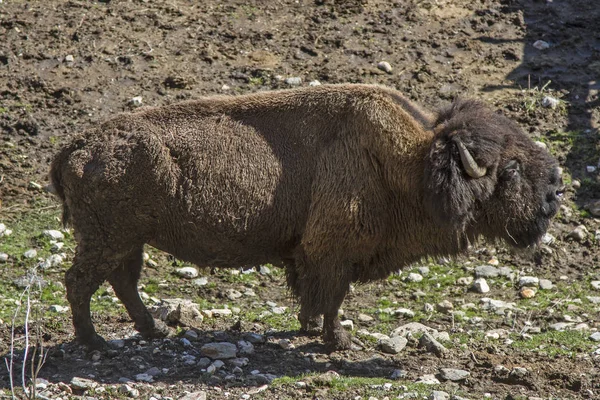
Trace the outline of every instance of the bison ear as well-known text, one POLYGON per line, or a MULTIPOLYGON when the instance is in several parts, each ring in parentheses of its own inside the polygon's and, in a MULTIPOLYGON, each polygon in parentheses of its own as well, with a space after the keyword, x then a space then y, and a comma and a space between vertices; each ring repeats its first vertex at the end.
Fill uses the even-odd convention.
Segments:
POLYGON ((477 145, 467 135, 463 138, 462 132, 448 132, 441 126, 434 130, 435 136, 426 158, 424 176, 424 198, 425 206, 433 217, 441 224, 449 226, 453 230, 463 230, 470 221, 476 218, 477 205, 488 198, 493 192, 494 182, 488 166, 478 163, 477 145))

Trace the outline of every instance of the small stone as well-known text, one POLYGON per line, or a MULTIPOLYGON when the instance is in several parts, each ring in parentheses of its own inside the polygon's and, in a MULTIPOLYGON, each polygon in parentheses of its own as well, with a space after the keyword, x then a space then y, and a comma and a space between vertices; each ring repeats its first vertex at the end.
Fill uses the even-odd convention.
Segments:
POLYGON ((61 251, 64 246, 64 243, 62 242, 57 242, 53 244, 52 245, 50 249, 53 253, 57 253, 57 252, 61 251))
POLYGON ((223 91, 227 91, 231 89, 231 87, 229 85, 225 84, 223 86, 222 84, 221 90, 223 91))
POLYGON ((36 257, 37 255, 37 250, 33 249, 29 249, 23 253, 23 257, 27 258, 28 259, 32 259, 36 257))
POLYGON ((346 329, 352 331, 354 328, 354 324, 352 320, 342 320, 344 321, 340 321, 341 326, 342 326, 346 329))
POLYGON ((556 240, 556 238, 552 235, 548 233, 547 233, 543 235, 541 240, 543 244, 548 245, 549 245, 553 244, 556 240))
POLYGON ((558 331, 564 331, 573 326, 574 324, 575 323, 567 322, 559 322, 550 325, 547 327, 551 330, 558 331))
POLYGON ((366 314, 363 314, 361 312, 358 316, 358 321, 364 323, 372 322, 374 319, 374 318, 366 314))
POLYGON ((48 309, 49 311, 59 313, 64 313, 68 311, 69 309, 69 307, 58 305, 52 305, 48 307, 48 309))
POLYGON ((464 286, 468 286, 472 284, 474 280, 474 278, 470 276, 466 276, 468 277, 461 277, 457 279, 457 284, 464 286))
POLYGON ((320 81, 316 80, 312 80, 314 81, 309 82, 309 86, 313 87, 315 86, 319 86, 321 85, 320 81))
POLYGON ((409 309, 404 308, 400 308, 393 311, 393 312, 395 315, 404 317, 408 318, 412 318, 415 316, 415 312, 409 309))
POLYGON ((68 63, 70 63, 74 62, 74 56, 70 54, 68 55, 66 55, 64 61, 68 63))
POLYGON ((288 307, 281 306, 283 307, 275 307, 271 309, 272 313, 278 315, 280 315, 284 314, 287 308, 288 307))
POLYGON ((245 355, 253 354, 254 352, 254 347, 252 343, 248 341, 242 340, 241 340, 237 342, 237 345, 239 349, 240 354, 245 355))
POLYGON ((242 297, 242 293, 234 289, 227 289, 225 292, 225 296, 230 300, 236 300, 242 297))
POLYGON ((198 271, 196 268, 192 267, 183 267, 175 270, 175 274, 183 278, 190 279, 196 278, 198 275, 198 271))
POLYGON ((539 278, 535 277, 528 276, 524 276, 519 278, 519 286, 522 287, 526 287, 524 286, 531 287, 538 287, 539 285, 539 278))
POLYGON ((569 233, 568 237, 572 238, 575 240, 580 242, 585 240, 587 236, 587 229, 584 225, 579 225, 579 226, 569 233))
POLYGON ((545 96, 542 100, 542 106, 549 108, 554 109, 559 105, 560 101, 560 100, 555 98, 551 96, 545 96))
POLYGON ((124 385, 119 386, 118 391, 120 393, 132 398, 138 398, 140 394, 138 390, 126 384, 124 385))
POLYGON ((4 253, 0 253, 0 263, 4 263, 7 262, 9 257, 8 254, 4 253))
POLYGON ((596 296, 587 296, 588 301, 589 301, 594 304, 600 304, 600 297, 596 296))
POLYGON ((152 310, 152 314, 159 319, 168 322, 166 323, 181 325, 189 327, 199 325, 203 319, 202 315, 198 309, 198 305, 187 299, 173 298, 175 299, 163 299, 159 305, 155 306, 152 310))
POLYGON ((519 379, 521 379, 528 375, 528 373, 529 373, 527 369, 522 367, 515 367, 510 371, 509 376, 519 379))
POLYGON ((399 369, 395 369, 392 373, 390 377, 390 379, 396 380, 400 379, 404 379, 408 377, 408 372, 405 370, 399 369))
POLYGON ((439 303, 436 306, 437 311, 443 313, 448 313, 453 310, 454 307, 452 303, 448 300, 444 300, 439 303))
POLYGON ((282 339, 278 341, 278 343, 281 348, 285 350, 290 350, 295 348, 295 345, 288 339, 282 339))
POLYGON ((440 384, 440 381, 432 374, 427 374, 422 376, 417 379, 416 383, 420 383, 430 385, 436 385, 440 384))
POLYGON ((408 277, 406 279, 407 281, 412 282, 420 282, 423 280, 423 276, 417 273, 409 273, 408 277))
POLYGON ((138 107, 142 106, 143 102, 143 100, 142 96, 137 96, 130 99, 129 104, 134 107, 138 107))
POLYGON ((422 266, 418 268, 419 274, 423 275, 421 276, 425 276, 429 275, 430 271, 429 267, 425 266, 422 266))
POLYGON ((228 342, 218 342, 216 343, 208 343, 201 347, 200 351, 204 356, 209 357, 213 359, 222 359, 235 358, 237 354, 237 349, 236 345, 228 342))
POLYGON ((244 339, 249 342, 255 344, 264 343, 266 340, 265 336, 261 334, 255 333, 248 333, 244 335, 244 339))
POLYGON ((539 50, 545 50, 549 48, 551 46, 546 41, 540 40, 538 40, 533 43, 533 47, 534 47, 539 50))
POLYGON ((600 290, 600 281, 592 281, 590 282, 592 287, 597 290, 600 290))
POLYGON ((552 282, 550 280, 546 279, 540 279, 539 281, 539 285, 540 289, 545 290, 551 290, 554 286, 552 282))
POLYGON ((496 258, 494 257, 489 260, 488 259, 488 264, 494 266, 498 266, 499 264, 499 260, 496 258))
POLYGON ((428 313, 432 313, 435 309, 436 308, 432 305, 434 304, 426 303, 425 302, 423 309, 424 312, 428 313))
POLYGON ((32 181, 30 183, 29 181, 28 187, 29 189, 38 191, 42 191, 43 189, 42 185, 39 184, 39 183, 32 181))
POLYGON ((213 317, 218 317, 229 316, 233 314, 232 310, 230 309, 225 308, 223 309, 211 309, 210 312, 211 313, 213 317))
MULTIPOLYGON (((595 217, 600 217, 600 200, 595 200, 587 205, 587 210, 595 217)), ((573 188, 577 189, 581 186, 581 182, 573 180, 572 184, 573 188), (575 182, 577 182, 577 187, 575 187, 575 182)), ((1 233, 0 231, 0 236, 2 236, 1 233)))
POLYGON ((87 390, 91 388, 97 387, 97 383, 89 379, 77 377, 73 377, 70 382, 71 387, 78 390, 87 390))
POLYGON ((527 299, 532 298, 536 295, 536 291, 533 289, 529 287, 523 287, 520 291, 519 293, 521 297, 527 299))
POLYGON ((300 77, 289 77, 285 79, 285 83, 291 86, 297 86, 301 85, 302 81, 302 78, 300 77))
POLYGON ((447 393, 443 391, 437 391, 435 389, 429 397, 430 400, 450 400, 450 394, 447 393))
POLYGON ((393 70, 393 69, 389 62, 385 61, 382 61, 377 64, 377 68, 389 74, 391 74, 393 70))
POLYGON ((59 241, 60 240, 64 240, 64 234, 61 232, 57 230, 45 230, 44 232, 43 230, 43 235, 53 240, 59 241))
POLYGON ((6 225, 4 223, 0 223, 0 237, 2 237, 7 228, 6 229, 6 225))
POLYGON ((57 254, 53 254, 44 261, 40 266, 43 269, 47 269, 52 267, 59 266, 63 263, 63 258, 61 255, 57 254))
POLYGON ((391 338, 381 340, 379 343, 382 351, 389 354, 397 354, 403 350, 407 346, 408 340, 401 336, 396 336, 391 338))
POLYGON ((431 335, 427 333, 424 333, 419 340, 419 347, 425 347, 428 351, 433 353, 439 357, 448 350, 431 335))
POLYGON ((142 374, 138 374, 135 376, 135 380, 141 382, 145 382, 149 383, 154 381, 153 377, 151 375, 144 373, 140 373, 142 374))
POLYGON ((440 377, 445 380, 454 381, 460 381, 465 379, 469 377, 470 376, 470 372, 464 370, 448 368, 441 368, 440 371, 440 377))
POLYGON ((191 282, 194 286, 198 286, 199 287, 204 286, 208 284, 208 279, 205 277, 201 277, 197 279, 195 279, 191 282))
POLYGON ((590 173, 591 174, 595 172, 597 168, 598 167, 589 165, 587 166, 586 167, 586 172, 590 173))
POLYGON ((592 334, 591 334, 589 338, 594 341, 599 342, 600 342, 600 332, 596 332, 592 334))
MULTIPOLYGON (((206 400, 207 396, 206 392, 202 391, 196 391, 198 392, 194 392, 190 393, 178 398, 178 400, 206 400)), ((166 400, 165 396, 162 398, 166 400)))
POLYGON ((472 288, 475 291, 479 293, 488 293, 490 290, 489 286, 484 278, 479 278, 474 281, 472 288))
POLYGON ((499 272, 498 268, 492 265, 480 265, 475 268, 475 276, 478 278, 490 278, 499 276, 499 272))
POLYGON ((198 338, 199 337, 197 332, 193 330, 187 330, 184 334, 184 338, 193 341, 197 340, 198 338))
POLYGON ((546 143, 539 141, 535 141, 534 144, 542 149, 547 150, 547 146, 546 143))

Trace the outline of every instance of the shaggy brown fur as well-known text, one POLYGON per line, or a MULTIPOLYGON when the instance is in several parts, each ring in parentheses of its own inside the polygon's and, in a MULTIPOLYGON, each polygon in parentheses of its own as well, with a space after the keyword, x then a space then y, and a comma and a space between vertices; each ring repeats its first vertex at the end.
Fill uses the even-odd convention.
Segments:
POLYGON ((286 267, 288 285, 301 304, 300 320, 303 328, 309 330, 320 315, 324 315, 323 339, 334 348, 349 348, 351 336, 340 326, 337 314, 351 282, 379 279, 426 256, 458 254, 479 235, 504 239, 515 246, 530 246, 538 241, 558 207, 556 192, 560 182, 555 161, 534 143, 514 124, 476 101, 459 100, 433 118, 392 89, 365 85, 327 85, 319 87, 230 97, 214 97, 121 115, 76 138, 54 158, 50 179, 64 204, 64 218, 72 220, 78 244, 73 264, 66 274, 67 297, 71 305, 76 335, 81 342, 96 347, 104 344, 91 323, 89 299, 103 281, 109 280, 141 333, 150 337, 163 336, 167 328, 152 319, 138 295, 137 284, 142 266, 142 247, 146 243, 201 266, 236 267, 272 263, 286 267), (487 168, 486 175, 475 180, 465 173, 454 138, 459 136, 479 165, 487 168))

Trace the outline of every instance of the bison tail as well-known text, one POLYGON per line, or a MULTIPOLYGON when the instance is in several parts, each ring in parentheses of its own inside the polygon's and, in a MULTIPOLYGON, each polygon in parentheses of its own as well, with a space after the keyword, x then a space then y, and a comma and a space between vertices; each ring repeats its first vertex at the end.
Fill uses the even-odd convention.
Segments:
POLYGON ((47 191, 57 196, 62 202, 63 207, 62 218, 62 223, 64 227, 69 227, 71 217, 69 208, 66 201, 66 197, 64 192, 63 177, 63 172, 65 169, 70 156, 73 152, 81 148, 83 144, 83 140, 76 140, 69 145, 61 149, 61 150, 55 157, 52 162, 49 174, 50 183, 46 188, 47 191))

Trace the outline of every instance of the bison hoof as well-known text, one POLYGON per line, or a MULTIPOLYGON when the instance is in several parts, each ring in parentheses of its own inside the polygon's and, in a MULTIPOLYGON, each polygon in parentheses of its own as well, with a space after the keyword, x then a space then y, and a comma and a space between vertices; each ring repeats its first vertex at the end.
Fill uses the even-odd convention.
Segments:
POLYGON ((357 348, 359 347, 353 344, 351 334, 340 327, 341 328, 335 329, 331 332, 326 332, 324 335, 324 340, 326 348, 330 351, 348 350, 357 348))
POLYGON ((166 324, 161 321, 155 320, 151 328, 149 329, 139 330, 143 337, 150 339, 158 339, 162 338, 167 337, 169 333, 169 329, 166 324))
POLYGON ((98 350, 99 351, 104 351, 110 349, 108 344, 102 337, 97 334, 92 335, 94 336, 86 337, 78 337, 77 340, 78 343, 86 347, 90 351, 98 350))
POLYGON ((305 320, 301 322, 301 327, 300 332, 309 336, 319 336, 323 331, 323 319, 320 315, 316 317, 312 317, 305 320))

